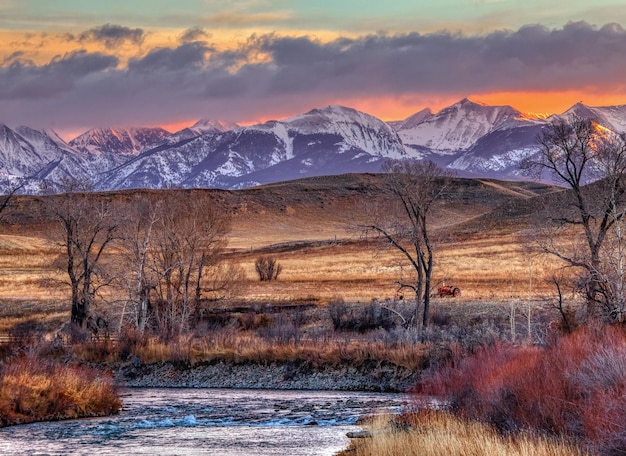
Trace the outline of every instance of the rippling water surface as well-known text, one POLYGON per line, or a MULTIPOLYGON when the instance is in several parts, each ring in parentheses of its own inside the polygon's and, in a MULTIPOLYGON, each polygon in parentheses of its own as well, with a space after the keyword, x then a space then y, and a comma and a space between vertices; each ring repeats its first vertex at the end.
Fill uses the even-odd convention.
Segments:
POLYGON ((405 395, 352 392, 245 390, 209 389, 132 389, 124 392, 122 413, 112 417, 32 424, 0 429, 0 454, 15 455, 64 455, 68 454, 101 455, 210 455, 231 456, 289 455, 293 456, 332 455, 349 444, 345 433, 360 429, 354 424, 361 415, 388 411, 397 412, 408 406, 408 399, 405 395))

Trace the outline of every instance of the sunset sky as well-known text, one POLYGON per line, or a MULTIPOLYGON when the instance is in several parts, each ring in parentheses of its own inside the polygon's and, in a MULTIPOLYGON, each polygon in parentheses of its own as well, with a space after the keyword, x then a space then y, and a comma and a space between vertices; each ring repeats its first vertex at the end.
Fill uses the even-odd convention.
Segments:
POLYGON ((580 100, 591 106, 626 104, 626 15, 626 1, 533 0, 315 0, 118 0, 98 1, 72 0, 0 0, 0 123, 54 128, 67 138, 95 126, 163 126, 175 131, 203 117, 244 123, 283 118, 330 104, 344 104, 388 120, 402 119, 428 106, 434 111, 467 97, 490 104, 509 104, 523 111, 548 113, 561 112, 580 100))

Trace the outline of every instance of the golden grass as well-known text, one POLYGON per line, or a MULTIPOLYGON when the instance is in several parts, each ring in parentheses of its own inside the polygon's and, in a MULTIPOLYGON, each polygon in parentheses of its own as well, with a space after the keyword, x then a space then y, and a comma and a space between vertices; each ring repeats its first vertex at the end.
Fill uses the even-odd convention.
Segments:
MULTIPOLYGON (((208 362, 257 363, 255 364, 282 363, 301 361, 307 362, 313 367, 336 366, 347 364, 358 366, 367 363, 380 366, 386 365, 416 371, 435 356, 443 356, 433 344, 416 344, 408 343, 386 344, 381 341, 349 338, 320 340, 302 340, 296 344, 264 339, 252 333, 238 333, 231 330, 215 331, 208 336, 193 338, 186 336, 165 342, 157 338, 149 338, 139 341, 129 350, 147 364, 162 362, 181 362, 191 365, 208 362)), ((105 347, 96 347, 87 343, 83 348, 73 347, 73 356, 88 361, 98 361, 92 357, 99 351, 105 357, 99 361, 111 361, 116 352, 105 347)))
MULTIPOLYGON (((278 281, 260 282, 254 269, 257 254, 246 251, 236 251, 230 254, 229 260, 242 266, 246 272, 247 280, 238 299, 250 302, 290 302, 311 300, 321 305, 340 298, 348 302, 368 302, 374 299, 414 298, 411 293, 398 292, 396 281, 409 275, 406 265, 393 249, 380 250, 373 243, 353 241, 323 246, 310 247, 272 254, 284 268, 278 281)), ((476 300, 499 302, 549 295, 553 292, 541 279, 547 275, 555 263, 533 259, 530 268, 525 249, 515 236, 489 238, 478 238, 440 243, 434 273, 434 288, 441 281, 460 287, 463 295, 456 299, 434 299, 434 308, 438 302, 463 307, 476 300)), ((28 246, 28 237, 21 235, 18 256, 9 248, 0 250, 0 270, 0 334, 19 321, 1 320, 23 315, 52 322, 47 309, 51 303, 68 302, 68 288, 59 288, 58 283, 64 279, 63 272, 51 266, 59 252, 53 249, 42 250, 36 260, 29 261, 22 267, 9 267, 28 246)), ((121 304, 107 304, 106 313, 115 323, 121 312, 121 304)), ((54 310, 57 322, 64 311, 69 315, 69 304, 63 308, 57 306, 54 310)), ((40 239, 32 238, 34 250, 42 247, 40 239)), ((315 235, 311 228, 306 232, 301 232, 302 237, 315 235)), ((112 297, 124 298, 123 290, 117 290, 117 295, 112 297)))
POLYGON ((111 377, 88 368, 61 364, 53 364, 35 357, 24 357, 6 361, 0 374, 0 426, 19 424, 37 421, 67 419, 108 415, 119 411, 121 404, 111 377))
POLYGON ((572 445, 564 442, 531 435, 522 435, 511 437, 500 436, 492 428, 480 423, 463 421, 446 412, 430 410, 425 410, 403 418, 398 424, 396 417, 378 416, 368 422, 364 427, 372 433, 372 438, 352 439, 349 449, 339 454, 339 456, 448 456, 452 455, 475 456, 580 456, 587 454, 572 445))

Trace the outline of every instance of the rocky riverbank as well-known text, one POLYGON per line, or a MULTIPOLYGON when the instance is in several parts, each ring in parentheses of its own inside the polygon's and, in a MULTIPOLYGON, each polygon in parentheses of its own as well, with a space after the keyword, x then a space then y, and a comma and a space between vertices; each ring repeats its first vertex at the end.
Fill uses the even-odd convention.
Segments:
POLYGON ((317 390, 396 392, 407 391, 417 382, 420 372, 394 366, 377 365, 373 366, 327 366, 315 369, 306 363, 292 363, 260 365, 251 363, 239 364, 231 364, 222 362, 189 366, 170 363, 143 364, 136 362, 118 367, 116 376, 119 383, 127 387, 176 387, 261 389, 317 390))

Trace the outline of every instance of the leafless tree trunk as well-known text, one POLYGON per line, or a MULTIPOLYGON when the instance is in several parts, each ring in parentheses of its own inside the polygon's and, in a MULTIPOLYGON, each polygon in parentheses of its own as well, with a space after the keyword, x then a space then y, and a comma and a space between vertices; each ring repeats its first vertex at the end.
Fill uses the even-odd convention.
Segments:
POLYGON ((10 203, 14 196, 24 187, 24 183, 20 182, 20 183, 10 186, 10 189, 7 194, 2 196, 0 202, 0 215, 2 215, 9 206, 10 203))
POLYGON ((68 276, 71 293, 71 324, 81 329, 86 329, 87 321, 90 316, 93 304, 100 288, 109 284, 109 280, 102 266, 104 254, 112 245, 116 238, 119 223, 119 219, 115 217, 109 203, 92 198, 88 193, 76 191, 71 187, 67 192, 57 197, 58 204, 52 209, 60 230, 57 238, 65 251, 65 269, 68 276))
MULTIPOLYGON (((147 199, 143 198, 133 202, 130 209, 132 216, 122 232, 122 250, 124 254, 126 269, 131 274, 125 274, 129 279, 127 286, 129 297, 129 302, 136 306, 134 318, 138 330, 143 333, 147 323, 150 300, 150 292, 156 285, 156 281, 150 277, 147 271, 153 231, 162 210, 160 202, 153 203, 147 199)), ((124 321, 124 311, 120 319, 120 331, 124 321)))
POLYGON ((401 278, 398 282, 399 287, 411 289, 414 293, 416 302, 414 320, 419 331, 428 325, 430 317, 430 293, 434 263, 434 252, 430 230, 430 220, 433 204, 442 197, 451 180, 449 174, 432 162, 398 161, 390 161, 384 167, 386 184, 393 195, 393 200, 398 206, 395 211, 387 209, 384 213, 376 214, 374 223, 365 226, 366 231, 375 232, 388 242, 391 246, 399 251, 410 265, 415 277, 410 282, 401 278))

